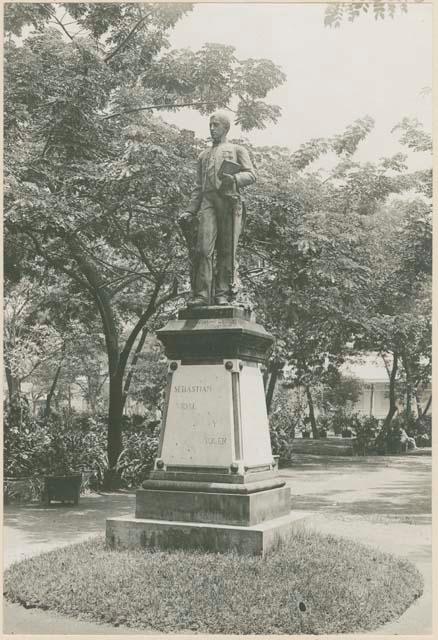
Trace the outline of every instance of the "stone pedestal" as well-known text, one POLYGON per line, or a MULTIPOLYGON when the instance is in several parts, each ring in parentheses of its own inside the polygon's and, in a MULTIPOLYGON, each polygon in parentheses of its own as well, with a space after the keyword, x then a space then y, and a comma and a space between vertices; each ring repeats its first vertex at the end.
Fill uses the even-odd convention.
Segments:
POLYGON ((272 455, 263 386, 262 366, 273 338, 243 309, 229 306, 186 309, 157 333, 164 345, 169 362, 165 406, 157 460, 149 478, 137 492, 135 518, 116 518, 107 520, 107 542, 114 546, 149 546, 163 548, 199 548, 216 551, 236 550, 241 553, 262 553, 287 532, 290 518, 290 491, 279 477, 276 461, 272 455))

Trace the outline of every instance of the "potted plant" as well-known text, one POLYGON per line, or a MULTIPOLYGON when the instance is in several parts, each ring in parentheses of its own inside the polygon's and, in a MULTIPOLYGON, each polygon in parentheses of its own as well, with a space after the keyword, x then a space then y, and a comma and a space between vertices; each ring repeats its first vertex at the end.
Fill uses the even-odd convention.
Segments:
POLYGON ((52 500, 64 502, 72 502, 76 505, 78 505, 82 481, 82 474, 79 470, 78 466, 77 455, 71 437, 65 432, 61 434, 52 434, 51 440, 47 454, 46 466, 44 476, 43 502, 49 505, 52 500))
POLYGON ((43 500, 45 504, 49 505, 52 500, 64 502, 71 501, 76 505, 78 505, 82 481, 82 473, 73 473, 64 472, 63 475, 55 475, 45 476, 44 481, 43 500))

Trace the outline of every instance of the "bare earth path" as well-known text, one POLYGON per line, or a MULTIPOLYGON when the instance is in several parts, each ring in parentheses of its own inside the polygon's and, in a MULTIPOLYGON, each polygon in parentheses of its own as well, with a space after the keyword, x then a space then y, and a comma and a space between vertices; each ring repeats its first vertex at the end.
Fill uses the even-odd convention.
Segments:
MULTIPOLYGON (((292 498, 291 507, 302 515, 296 526, 311 527, 321 532, 345 536, 406 558, 415 564, 422 574, 425 584, 424 595, 398 619, 373 632, 384 635, 428 635, 432 633, 432 599, 431 456, 372 457, 362 458, 298 455, 294 458, 290 467, 280 471, 291 488, 292 498)), ((107 517, 134 513, 134 494, 104 494, 81 497, 78 507, 50 506, 6 507, 4 514, 4 566, 8 566, 11 562, 103 533, 107 517)), ((3 633, 8 634, 89 634, 122 635, 148 632, 70 619, 48 612, 25 609, 19 605, 4 603, 3 633)))

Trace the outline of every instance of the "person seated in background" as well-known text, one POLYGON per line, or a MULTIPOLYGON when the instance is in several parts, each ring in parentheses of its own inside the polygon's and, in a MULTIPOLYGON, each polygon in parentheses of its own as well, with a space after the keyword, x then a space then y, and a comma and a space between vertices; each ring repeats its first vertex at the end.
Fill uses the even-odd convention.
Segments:
POLYGON ((414 438, 409 436, 403 428, 401 428, 400 431, 400 441, 403 446, 404 444, 405 450, 415 450, 416 448, 416 443, 414 438))

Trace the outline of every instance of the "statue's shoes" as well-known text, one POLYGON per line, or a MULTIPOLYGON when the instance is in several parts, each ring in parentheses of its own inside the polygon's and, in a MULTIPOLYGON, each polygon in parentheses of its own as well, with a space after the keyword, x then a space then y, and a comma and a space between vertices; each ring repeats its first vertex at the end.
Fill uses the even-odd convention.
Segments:
POLYGON ((202 298, 197 298, 195 297, 187 302, 187 306, 190 307, 208 306, 208 302, 202 298))
POLYGON ((229 305, 229 303, 228 299, 224 296, 220 296, 215 298, 215 304, 220 306, 229 305))

